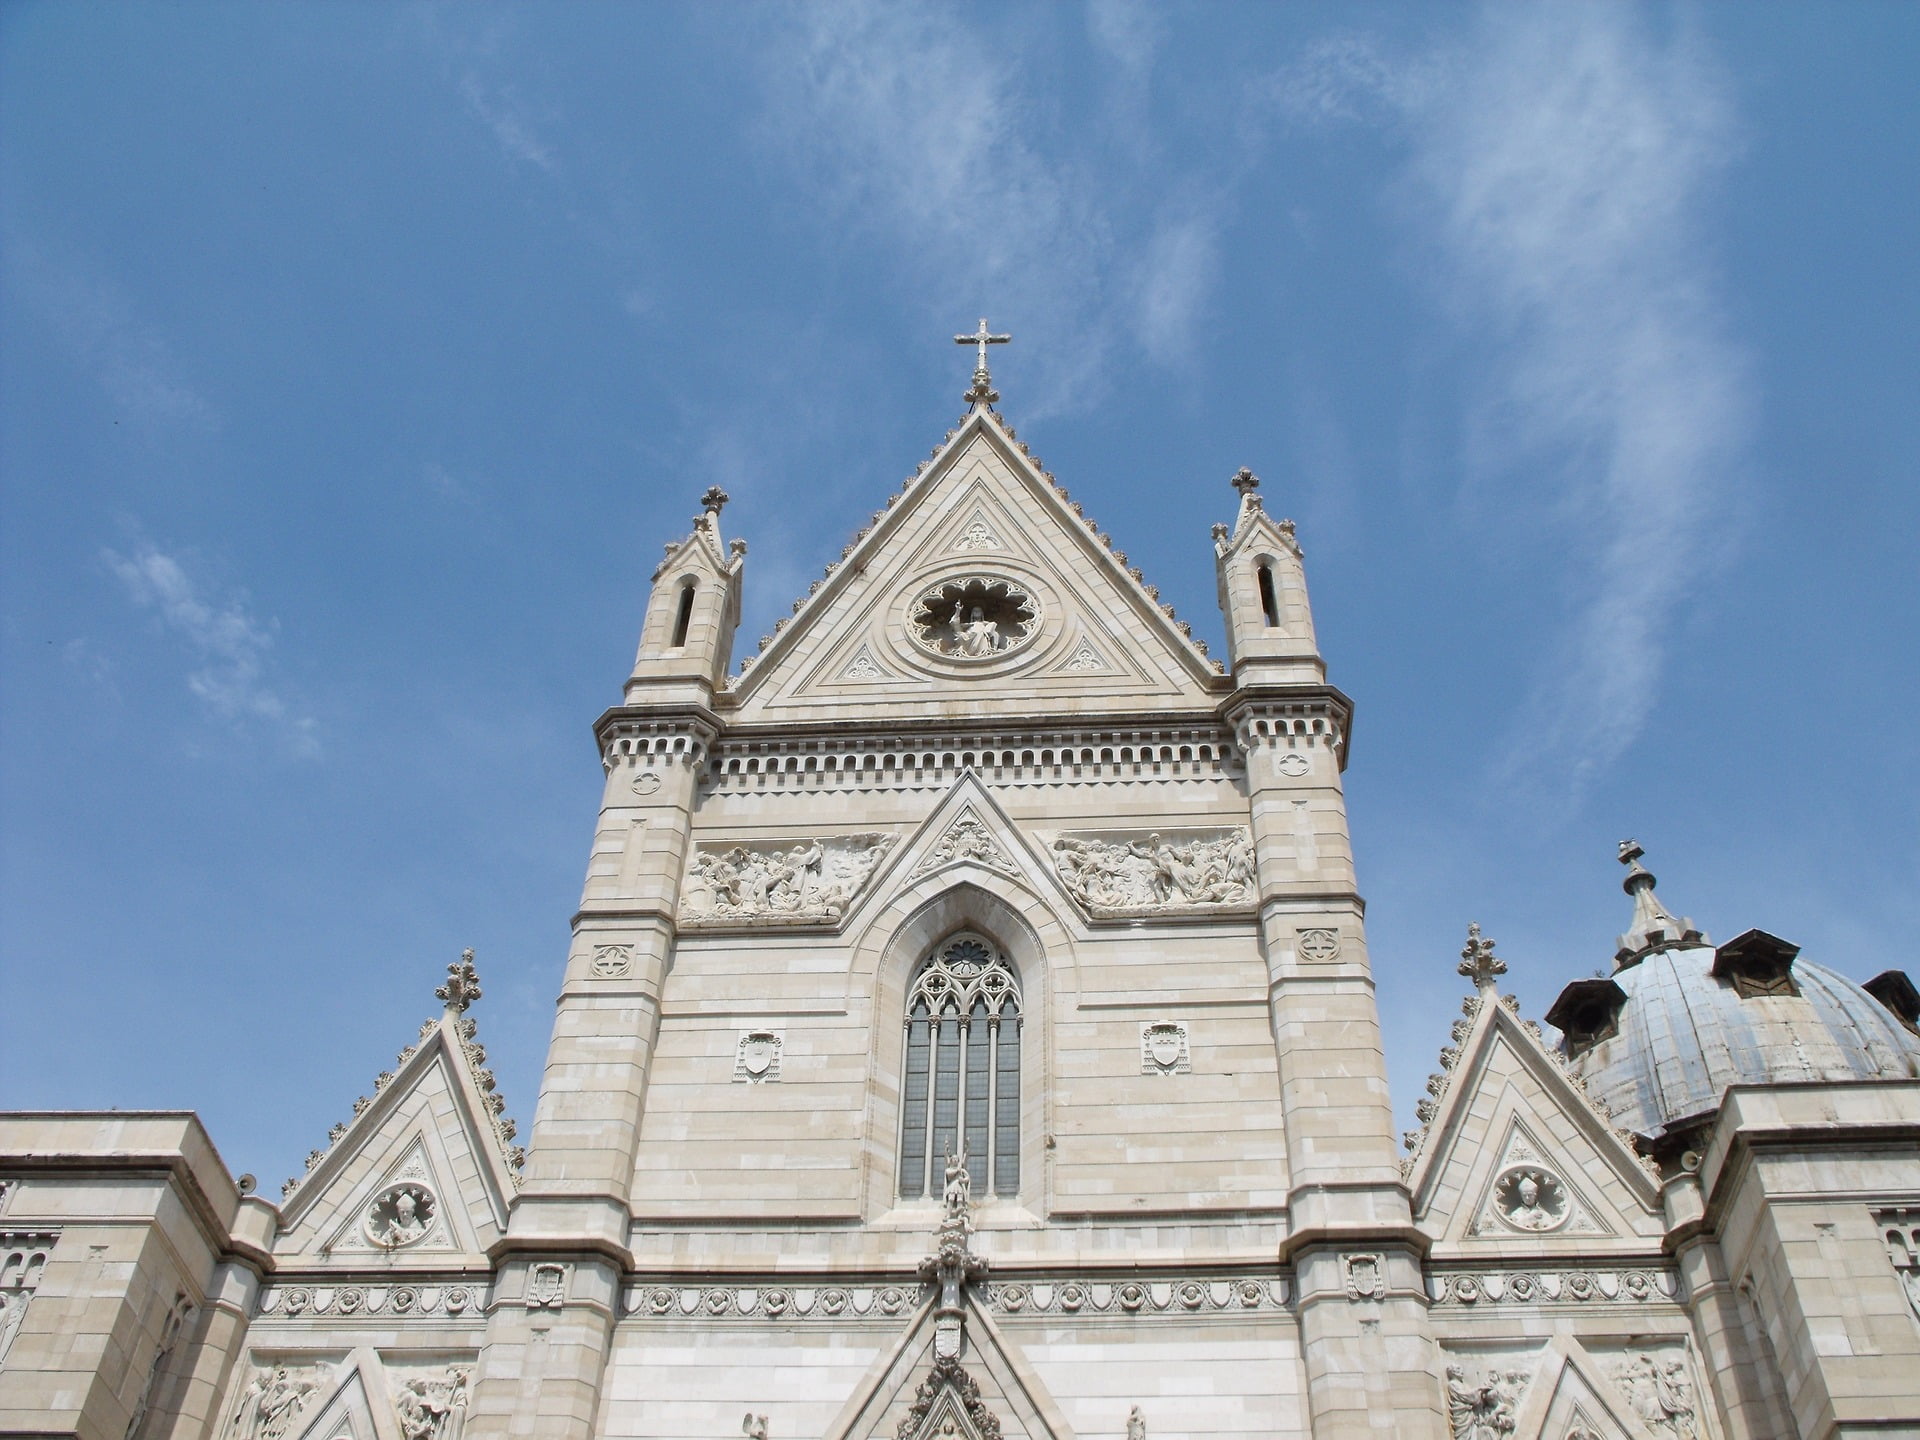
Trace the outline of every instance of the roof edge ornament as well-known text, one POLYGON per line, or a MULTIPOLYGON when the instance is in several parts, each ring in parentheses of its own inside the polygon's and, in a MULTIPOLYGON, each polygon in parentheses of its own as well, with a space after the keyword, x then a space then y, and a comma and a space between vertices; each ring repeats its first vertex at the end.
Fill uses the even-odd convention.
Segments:
POLYGON ((1479 923, 1473 922, 1468 925, 1468 934, 1457 969, 1459 974, 1473 981, 1477 991, 1483 992, 1496 989, 1495 978, 1507 972, 1506 962, 1494 953, 1495 941, 1490 937, 1483 937, 1479 923))
POLYGON ((1618 936, 1615 963, 1616 972, 1636 964, 1647 955, 1663 949, 1711 948, 1713 942, 1686 917, 1676 917, 1664 906, 1655 893, 1656 876, 1639 863, 1645 852, 1635 839, 1629 838, 1619 843, 1618 862, 1630 868, 1621 886, 1634 902, 1633 922, 1628 932, 1618 936))
POLYGON ((1012 336, 1008 334, 992 334, 986 317, 980 317, 975 333, 954 336, 955 344, 975 345, 977 352, 976 365, 970 386, 963 397, 971 409, 989 408, 1000 399, 999 393, 992 388, 986 350, 989 345, 1010 343, 1012 336))

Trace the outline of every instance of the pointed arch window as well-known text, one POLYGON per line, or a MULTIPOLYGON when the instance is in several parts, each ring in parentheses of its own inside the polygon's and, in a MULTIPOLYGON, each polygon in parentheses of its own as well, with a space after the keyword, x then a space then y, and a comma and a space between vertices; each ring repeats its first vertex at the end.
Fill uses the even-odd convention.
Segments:
POLYGON ((920 967, 908 992, 899 1179, 899 1196, 908 1199, 939 1194, 946 1154, 964 1150, 978 1192, 1010 1197, 1018 1193, 1022 1003, 1018 978, 1010 962, 991 941, 974 932, 961 932, 946 939, 920 967))

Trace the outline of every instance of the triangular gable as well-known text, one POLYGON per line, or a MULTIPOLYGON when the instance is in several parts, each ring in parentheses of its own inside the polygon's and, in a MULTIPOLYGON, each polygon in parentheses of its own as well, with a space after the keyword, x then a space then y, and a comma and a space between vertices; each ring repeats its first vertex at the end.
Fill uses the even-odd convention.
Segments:
POLYGON ((503 1231, 514 1179, 495 1136, 491 1109, 467 1060, 461 1017, 450 1013, 425 1027, 421 1040, 288 1198, 282 1210, 275 1254, 324 1262, 333 1254, 360 1264, 377 1251, 399 1264, 414 1255, 443 1264, 450 1251, 480 1256, 503 1231), (413 1202, 410 1226, 396 1208, 403 1189, 413 1202), (393 1237, 398 1243, 383 1247, 374 1236, 393 1237), (418 1237, 399 1239, 422 1224, 418 1237), (422 1189, 432 1204, 420 1204, 422 1189))
POLYGON ((1043 896, 1058 915, 1067 916, 1075 913, 1050 868, 1035 856, 1026 839, 989 790, 972 771, 964 772, 907 841, 887 859, 848 918, 855 927, 904 889, 940 875, 956 882, 968 878, 990 881, 990 877, 1016 880, 1029 890, 1043 896))
POLYGON ((1073 1440, 1073 1432, 1033 1368, 969 1294, 966 1300, 965 1344, 957 1360, 942 1361, 936 1354, 932 1299, 923 1304, 894 1345, 877 1358, 825 1434, 828 1440, 929 1440, 946 1433, 973 1440, 1055 1440, 1073 1440))
POLYGON ((1013 441, 996 416, 977 410, 805 600, 732 686, 740 721, 786 720, 846 706, 909 713, 962 696, 1018 690, 1031 709, 1124 711, 1174 702, 1210 707, 1220 682, 1211 663, 1133 571, 1013 441), (1029 638, 978 665, 957 665, 931 653, 908 634, 913 606, 929 585, 976 570, 1014 582, 1041 612, 1029 638), (884 697, 872 688, 880 676, 894 679, 884 697))
POLYGON ((1516 1416, 1512 1440, 1570 1440, 1579 1435, 1591 1440, 1658 1440, 1626 1403, 1617 1386, 1608 1380, 1598 1360, 1572 1336, 1556 1336, 1549 1344, 1516 1416))
POLYGON ((372 1351, 358 1349, 338 1371, 332 1392, 304 1410, 305 1422, 289 1433, 287 1440, 403 1440, 389 1400, 385 1396, 382 1369, 372 1351))
POLYGON ((1596 1243, 1642 1247, 1665 1232, 1658 1190, 1638 1158, 1577 1091, 1561 1067, 1492 990, 1485 992, 1462 1044, 1409 1180, 1416 1221, 1436 1240, 1469 1252, 1479 1245, 1509 1253, 1566 1243, 1591 1249, 1596 1243), (1522 1181, 1533 1180, 1531 1196, 1522 1181))

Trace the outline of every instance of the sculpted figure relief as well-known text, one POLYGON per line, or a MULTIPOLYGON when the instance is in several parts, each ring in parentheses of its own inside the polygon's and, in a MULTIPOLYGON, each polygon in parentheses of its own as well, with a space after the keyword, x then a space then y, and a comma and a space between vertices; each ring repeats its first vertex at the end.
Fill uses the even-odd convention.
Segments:
POLYGON ((448 1366, 444 1375, 437 1378, 415 1377, 404 1382, 396 1393, 395 1406, 405 1440, 456 1440, 467 1402, 470 1371, 466 1366, 448 1366))
POLYGON ((1693 1388, 1683 1359, 1675 1358, 1663 1364, 1653 1355, 1641 1354, 1616 1363, 1614 1377, 1634 1411, 1652 1431, 1679 1440, 1696 1440, 1693 1388))
POLYGON ((683 911, 692 919, 836 919, 892 844, 895 837, 869 834, 824 841, 808 840, 788 847, 736 845, 722 850, 699 850, 690 861, 683 911))
POLYGON ((1517 1408, 1529 1378, 1522 1372, 1489 1370, 1481 1382, 1469 1381, 1463 1366, 1449 1365, 1446 1372, 1449 1417, 1454 1440, 1506 1440, 1515 1430, 1517 1408))
POLYGON ((229 1433, 233 1440, 283 1440, 305 1406, 312 1400, 318 1389, 315 1381, 295 1377, 284 1364, 258 1373, 241 1394, 230 1424, 229 1433))
POLYGON ((1236 830, 1224 836, 1191 839, 1176 843, 1154 832, 1141 840, 1112 841, 1061 835, 1053 843, 1054 862, 1061 879, 1079 900, 1095 911, 1136 911, 1250 903, 1256 895, 1253 849, 1247 832, 1236 830))

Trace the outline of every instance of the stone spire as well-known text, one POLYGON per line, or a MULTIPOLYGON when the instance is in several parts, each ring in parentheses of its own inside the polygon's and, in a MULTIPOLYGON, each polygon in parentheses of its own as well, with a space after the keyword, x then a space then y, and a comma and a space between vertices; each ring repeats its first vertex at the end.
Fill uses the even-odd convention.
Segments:
POLYGON ((1634 901, 1633 923, 1629 931, 1618 937, 1615 960, 1616 970, 1631 966, 1649 954, 1661 949, 1711 947, 1711 941, 1686 917, 1676 917, 1662 904, 1655 893, 1656 876, 1639 863, 1645 852, 1633 838, 1619 843, 1618 861, 1630 869, 1621 887, 1634 901))

